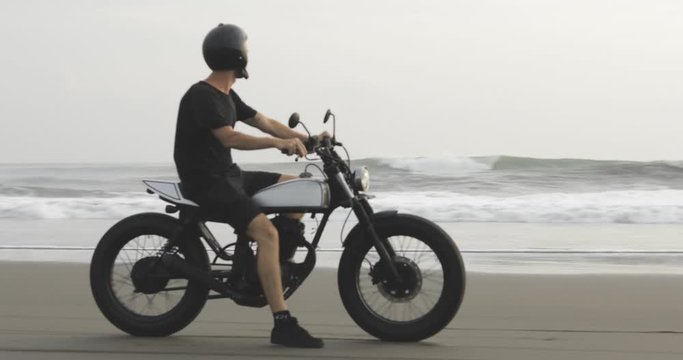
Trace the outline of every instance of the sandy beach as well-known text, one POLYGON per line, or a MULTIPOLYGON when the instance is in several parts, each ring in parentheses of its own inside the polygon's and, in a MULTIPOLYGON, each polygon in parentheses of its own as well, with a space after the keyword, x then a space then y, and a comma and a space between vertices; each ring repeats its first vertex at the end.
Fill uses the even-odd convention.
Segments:
POLYGON ((683 355, 683 299, 682 276, 652 275, 515 275, 469 273, 467 293, 461 311, 446 329, 422 343, 397 344, 377 341, 358 328, 346 314, 338 298, 335 273, 330 270, 316 271, 289 303, 294 314, 314 333, 325 338, 327 346, 320 350, 288 349, 270 345, 268 339, 272 319, 266 310, 239 307, 227 300, 211 300, 198 319, 186 329, 169 338, 136 338, 125 335, 109 324, 99 312, 90 295, 86 265, 81 264, 0 262, 0 359, 163 359, 260 358, 393 359, 680 359, 683 355))

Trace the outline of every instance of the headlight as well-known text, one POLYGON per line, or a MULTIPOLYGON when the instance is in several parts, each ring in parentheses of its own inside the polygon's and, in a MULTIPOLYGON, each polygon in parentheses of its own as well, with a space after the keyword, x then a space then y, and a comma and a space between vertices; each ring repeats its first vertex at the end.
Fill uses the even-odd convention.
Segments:
POLYGON ((369 188, 369 173, 368 168, 364 166, 354 170, 353 176, 353 180, 354 190, 366 192, 369 188))

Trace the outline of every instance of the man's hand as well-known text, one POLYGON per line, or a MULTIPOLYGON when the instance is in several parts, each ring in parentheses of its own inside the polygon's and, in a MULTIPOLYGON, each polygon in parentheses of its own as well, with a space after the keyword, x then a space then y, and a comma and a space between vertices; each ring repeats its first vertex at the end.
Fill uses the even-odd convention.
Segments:
POLYGON ((276 147, 282 152, 288 155, 297 155, 304 158, 307 154, 306 148, 301 140, 297 138, 291 138, 289 139, 276 139, 276 147))
POLYGON ((321 141, 324 139, 330 139, 331 137, 327 131, 323 131, 320 135, 313 135, 309 137, 308 138, 304 143, 305 146, 308 153, 310 153, 314 151, 316 147, 320 145, 321 141))

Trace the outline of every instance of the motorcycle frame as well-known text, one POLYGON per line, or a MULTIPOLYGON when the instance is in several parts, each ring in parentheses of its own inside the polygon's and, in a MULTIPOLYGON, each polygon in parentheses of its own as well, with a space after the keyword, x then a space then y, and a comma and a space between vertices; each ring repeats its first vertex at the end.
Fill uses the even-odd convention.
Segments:
MULTIPOLYGON (((311 245, 315 251, 331 214, 339 207, 351 208, 357 218, 360 225, 371 240, 381 259, 386 264, 390 274, 394 280, 400 283, 401 279, 393 261, 396 255, 388 242, 380 238, 375 230, 373 219, 376 215, 368 201, 369 196, 349 185, 353 183, 353 174, 345 162, 334 150, 333 145, 342 145, 325 138, 316 151, 325 164, 323 168, 331 193, 331 202, 328 208, 314 207, 262 207, 263 212, 268 215, 279 213, 302 213, 314 215, 321 214, 323 215, 311 245)), ((214 220, 199 208, 177 204, 173 204, 166 207, 166 213, 174 213, 179 211, 179 218, 182 227, 179 233, 167 244, 168 248, 164 252, 176 245, 178 240, 189 234, 191 238, 200 237, 218 257, 225 260, 230 260, 224 252, 224 248, 204 223, 214 220)), ((208 299, 223 298, 232 298, 236 294, 225 293, 216 295, 210 295, 208 299)), ((394 213, 396 211, 384 212, 385 214, 394 213)), ((343 246, 347 245, 345 240, 343 246)))

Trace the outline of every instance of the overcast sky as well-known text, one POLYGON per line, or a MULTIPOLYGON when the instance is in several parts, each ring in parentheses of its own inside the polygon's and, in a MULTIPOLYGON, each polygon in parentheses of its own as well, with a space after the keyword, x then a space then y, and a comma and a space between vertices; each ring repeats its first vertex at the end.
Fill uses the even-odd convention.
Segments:
MULTIPOLYGON (((263 113, 285 122, 290 113, 297 110, 310 129, 323 130, 322 117, 328 107, 338 115, 338 138, 348 146, 353 157, 454 155, 466 156, 506 154, 519 156, 649 160, 683 158, 683 1, 631 0, 401 1, 224 1, 3 1, 0 5, 0 162, 139 162, 172 163, 172 150, 178 102, 189 86, 209 74, 200 53, 203 36, 220 22, 239 24, 249 35, 251 79, 238 81, 235 88, 246 102, 263 113)), ((278 161, 285 160, 275 149, 234 155, 238 161, 278 161)))

